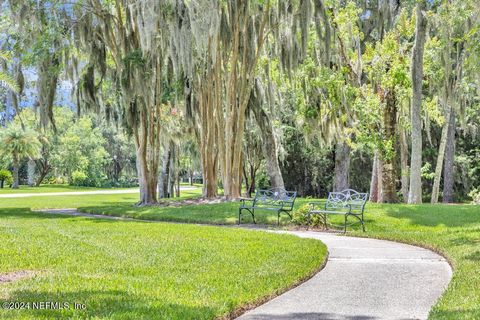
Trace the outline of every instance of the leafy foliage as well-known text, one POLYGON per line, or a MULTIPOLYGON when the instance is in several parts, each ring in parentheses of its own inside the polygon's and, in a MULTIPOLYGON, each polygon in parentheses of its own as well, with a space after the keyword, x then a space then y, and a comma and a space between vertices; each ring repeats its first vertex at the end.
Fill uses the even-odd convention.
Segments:
POLYGON ((2 169, 1 171, 0 169, 0 188, 2 188, 6 185, 10 185, 13 183, 13 179, 12 174, 9 170, 2 169))

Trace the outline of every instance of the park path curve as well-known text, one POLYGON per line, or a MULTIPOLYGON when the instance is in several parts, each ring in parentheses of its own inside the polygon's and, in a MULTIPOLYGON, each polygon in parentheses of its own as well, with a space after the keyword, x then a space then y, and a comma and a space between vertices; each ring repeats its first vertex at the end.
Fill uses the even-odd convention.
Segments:
POLYGON ((451 267, 445 259, 432 251, 414 246, 383 240, 342 236, 330 233, 289 231, 285 233, 321 240, 328 247, 329 255, 325 268, 309 280, 297 287, 240 316, 238 320, 258 320, 275 319, 279 320, 294 319, 319 319, 326 320, 349 319, 367 320, 374 319, 426 319, 431 308, 446 288, 452 276, 451 267))
MULTIPOLYGON (((240 316, 238 320, 299 320, 303 319, 314 320, 336 320, 343 319, 354 320, 395 319, 426 319, 431 308, 446 288, 452 276, 452 270, 445 258, 429 250, 414 246, 390 241, 343 236, 333 233, 301 231, 267 230, 269 232, 283 233, 320 240, 327 246, 329 254, 326 266, 309 280, 258 307, 251 310, 240 316)), ((147 221, 135 219, 81 213, 73 209, 41 210, 48 213, 108 219, 147 221)), ((263 230, 259 225, 252 228, 263 230)))
MULTIPOLYGON (((111 190, 105 189, 106 190, 77 191, 73 191, 42 193, 20 193, 0 194, 0 198, 20 198, 26 197, 49 196, 57 196, 80 195, 102 195, 102 194, 106 195, 111 194, 132 194, 139 193, 139 188, 131 188, 129 189, 115 189, 111 190)), ((192 186, 181 186, 179 190, 193 190, 198 187, 192 186)))

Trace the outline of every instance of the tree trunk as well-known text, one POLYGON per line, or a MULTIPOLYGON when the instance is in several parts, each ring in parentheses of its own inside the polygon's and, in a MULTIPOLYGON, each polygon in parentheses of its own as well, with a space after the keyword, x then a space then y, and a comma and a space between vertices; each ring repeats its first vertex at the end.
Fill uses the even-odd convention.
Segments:
POLYGON ((371 180, 370 184, 369 201, 374 202, 378 202, 379 186, 378 181, 379 183, 378 164, 378 153, 379 152, 375 151, 373 160, 372 169, 371 180))
POLYGON ((450 121, 445 151, 444 168, 443 199, 443 203, 450 203, 454 202, 454 169, 455 147, 455 139, 456 123, 455 114, 453 110, 450 116, 450 121))
POLYGON ((32 187, 35 185, 35 174, 36 164, 34 160, 29 158, 27 171, 28 177, 28 184, 31 188, 32 187))
POLYGON ((41 159, 36 161, 36 165, 39 170, 37 179, 35 183, 35 186, 39 187, 47 175, 51 170, 52 169, 47 159, 43 160, 41 159))
POLYGON ((416 26, 414 47, 412 53, 412 80, 413 92, 411 108, 411 123, 412 129, 411 136, 412 144, 409 193, 408 198, 408 203, 413 204, 417 204, 422 202, 421 170, 422 164, 422 128, 421 111, 423 74, 423 57, 427 23, 424 13, 426 9, 426 2, 423 0, 417 2, 416 13, 416 26))
POLYGON ((256 173, 257 169, 252 165, 251 167, 250 165, 250 183, 248 187, 248 197, 251 197, 251 195, 254 191, 255 192, 256 177, 256 173))
POLYGON ((335 157, 334 180, 334 185, 333 187, 334 191, 341 191, 349 188, 349 180, 350 158, 350 147, 344 142, 338 142, 335 146, 335 157))
POLYGON ((401 128, 399 135, 400 139, 400 145, 401 179, 401 189, 403 201, 406 203, 408 202, 409 190, 409 177, 408 154, 408 144, 406 140, 406 134, 405 129, 401 128))
POLYGON ((18 156, 15 154, 13 154, 13 181, 12 188, 14 189, 18 189, 19 187, 19 163, 18 156))
POLYGON ((149 205, 157 203, 157 184, 160 153, 160 124, 155 120, 160 114, 160 105, 156 106, 140 106, 139 119, 134 123, 133 128, 135 139, 137 162, 137 166, 140 190, 140 199, 137 205, 149 205))
POLYGON ((246 189, 245 190, 245 197, 250 198, 252 193, 255 191, 256 175, 257 169, 258 169, 254 164, 250 163, 246 164, 244 164, 243 170, 243 174, 245 182, 246 189), (248 173, 247 170, 247 166, 248 168, 248 173))
POLYGON ((389 203, 394 203, 398 202, 396 191, 396 153, 395 149, 396 141, 396 133, 397 103, 395 93, 392 88, 386 92, 385 99, 385 107, 383 117, 383 136, 384 140, 383 144, 382 161, 383 162, 382 175, 383 192, 382 193, 382 202, 389 203))
POLYGON ((176 182, 175 195, 177 198, 180 197, 180 182, 181 184, 180 178, 180 174, 179 176, 178 171, 177 169, 176 178, 176 182))
MULTIPOLYGON (((200 99, 198 102, 199 106, 199 111, 200 125, 198 126, 200 151, 202 169, 203 179, 203 197, 209 198, 213 198, 217 196, 217 157, 218 153, 215 141, 217 135, 218 129, 217 121, 215 117, 214 108, 212 108, 213 91, 213 85, 211 80, 207 77, 208 80, 201 84, 202 85, 200 99)), ((224 117, 221 115, 217 115, 217 117, 224 117)))
POLYGON ((383 177, 383 164, 382 160, 379 155, 377 162, 377 171, 378 177, 377 186, 378 184, 377 193, 377 203, 383 203, 384 190, 383 177))
POLYGON ((440 182, 442 175, 442 170, 444 161, 446 145, 447 143, 447 138, 451 120, 450 119, 452 112, 452 108, 448 105, 445 118, 445 122, 442 131, 440 144, 437 159, 435 173, 434 181, 432 190, 431 203, 434 204, 438 203, 439 192, 440 182))
POLYGON ((175 145, 172 140, 170 143, 170 155, 171 153, 170 160, 168 176, 168 193, 169 197, 173 198, 175 195, 175 186, 176 176, 175 172, 177 171, 176 168, 176 150, 175 145))
POLYGON ((158 187, 158 197, 161 198, 166 198, 168 197, 167 193, 168 179, 169 174, 170 156, 170 152, 169 145, 166 145, 165 148, 162 162, 162 166, 159 178, 158 187))
POLYGON ((383 184, 382 179, 383 175, 382 171, 383 165, 379 155, 379 151, 375 151, 373 163, 372 168, 372 174, 371 179, 370 192, 369 201, 377 203, 383 202, 383 184))
POLYGON ((267 163, 267 174, 269 175, 270 183, 272 188, 284 188, 284 180, 280 168, 278 159, 277 144, 273 131, 273 125, 270 118, 264 110, 261 104, 261 87, 257 79, 255 88, 252 91, 250 98, 249 105, 253 112, 257 123, 262 133, 261 137, 262 141, 262 151, 267 163))

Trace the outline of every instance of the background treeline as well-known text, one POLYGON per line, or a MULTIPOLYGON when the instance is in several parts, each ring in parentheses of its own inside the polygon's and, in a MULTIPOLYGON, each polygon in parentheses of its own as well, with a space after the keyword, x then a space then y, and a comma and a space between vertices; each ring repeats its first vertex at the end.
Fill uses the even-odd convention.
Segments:
MULTIPOLYGON (((371 201, 384 202, 461 201, 478 195, 480 145, 477 136, 480 119, 479 95, 480 11, 475 1, 409 1, 261 0, 229 1, 207 0, 179 1, 130 0, 29 1, 1 1, 1 41, 4 93, 18 119, 11 122, 11 115, 5 110, 4 127, 16 126, 25 132, 31 127, 42 147, 58 144, 59 161, 52 155, 53 171, 69 180, 99 186, 101 181, 119 181, 118 170, 129 180, 136 171, 140 188, 140 204, 156 203, 158 193, 162 196, 177 194, 180 176, 202 175, 205 197, 215 197, 221 193, 230 200, 261 187, 271 186, 297 190, 301 195, 325 196, 328 191, 350 187, 371 193, 371 201), (72 82, 73 124, 63 131, 54 104, 58 83, 63 80, 72 82), (37 74, 35 111, 28 117, 38 119, 30 124, 21 123, 21 102, 25 94, 25 69, 34 69, 37 74), (75 135, 85 134, 80 140, 88 161, 71 160, 68 168, 64 163, 75 150, 75 135), (121 168, 115 166, 119 156, 116 148, 124 150, 121 168), (90 140, 98 145, 87 145, 90 140)), ((35 148, 23 152, 20 161, 12 147, 3 153, 13 167, 24 166, 28 160, 42 161, 45 152, 38 153, 35 148)), ((12 135, 11 129, 5 129, 4 144, 12 135)))

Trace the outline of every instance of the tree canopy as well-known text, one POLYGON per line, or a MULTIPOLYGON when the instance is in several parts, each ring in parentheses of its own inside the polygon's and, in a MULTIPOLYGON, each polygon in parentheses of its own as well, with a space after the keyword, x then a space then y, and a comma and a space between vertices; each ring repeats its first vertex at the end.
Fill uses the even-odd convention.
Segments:
POLYGON ((7 1, 0 1, 2 9, 0 34, 2 105, 13 105, 13 111, 3 110, 4 126, 15 116, 25 134, 35 129, 41 142, 41 156, 36 160, 37 176, 44 177, 55 171, 69 180, 95 185, 103 181, 120 179, 123 168, 136 173, 140 189, 140 205, 156 204, 159 196, 171 195, 181 176, 201 174, 205 197, 239 198, 245 190, 249 195, 255 188, 271 186, 297 190, 303 195, 323 195, 330 190, 339 190, 351 187, 370 192, 371 201, 419 203, 426 200, 436 203, 440 197, 446 202, 464 200, 478 184, 478 151, 479 103, 480 11, 475 1, 406 1, 256 0, 234 1, 204 0, 143 0, 7 1), (73 111, 68 115, 55 107, 59 84, 64 81, 71 84, 73 111), (33 116, 21 110, 26 97, 25 89, 33 85, 24 79, 27 70, 35 73, 33 116))

